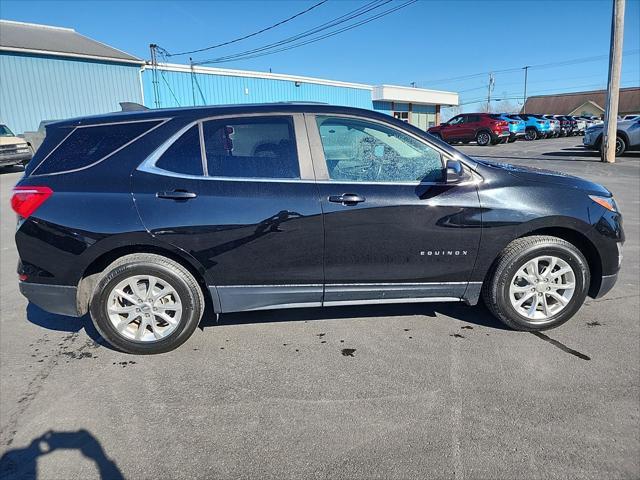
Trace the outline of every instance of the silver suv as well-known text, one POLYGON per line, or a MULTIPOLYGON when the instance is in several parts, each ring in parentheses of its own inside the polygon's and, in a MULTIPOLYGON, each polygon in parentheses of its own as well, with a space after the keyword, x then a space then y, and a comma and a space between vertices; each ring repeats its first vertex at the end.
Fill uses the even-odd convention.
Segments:
MULTIPOLYGON (((616 156, 621 156, 625 151, 640 150, 640 119, 632 120, 619 120, 617 124, 616 147, 616 156)), ((587 148, 597 150, 601 149, 603 129, 604 124, 598 124, 587 128, 583 140, 583 145, 587 148)))

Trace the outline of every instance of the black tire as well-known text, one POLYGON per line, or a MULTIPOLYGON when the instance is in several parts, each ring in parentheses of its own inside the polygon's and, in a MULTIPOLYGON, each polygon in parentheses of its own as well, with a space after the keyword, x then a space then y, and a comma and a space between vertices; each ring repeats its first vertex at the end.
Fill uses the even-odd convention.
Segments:
POLYGON ((622 156, 626 150, 626 144, 625 140, 621 137, 617 136, 616 139, 616 145, 615 156, 622 156))
POLYGON ((517 139, 517 137, 511 137, 508 139, 508 143, 514 143, 517 139))
POLYGON ((488 131, 484 130, 479 132, 478 132, 476 136, 476 141, 479 146, 486 146, 492 144, 492 139, 491 135, 488 131))
POLYGON ((114 262, 105 269, 93 292, 90 304, 90 314, 96 328, 103 338, 114 347, 124 352, 134 354, 155 354, 162 353, 175 349, 187 340, 197 327, 202 316, 205 306, 205 301, 201 287, 191 273, 185 267, 170 259, 156 254, 138 253, 125 256, 114 262), (118 332, 107 315, 107 303, 110 293, 117 284, 129 277, 135 275, 152 275, 167 283, 177 292, 182 304, 182 316, 175 330, 162 339, 144 342, 126 338, 118 332))
POLYGON ((539 138, 537 130, 534 128, 530 127, 526 129, 525 136, 525 140, 530 141, 537 140, 535 139, 539 138))
POLYGON ((484 302, 494 316, 508 326, 516 330, 527 331, 538 331, 554 328, 568 321, 581 307, 587 295, 590 282, 590 273, 587 261, 584 256, 574 245, 560 238, 549 236, 531 236, 517 239, 512 242, 501 252, 483 285, 482 294, 484 302), (509 296, 510 283, 517 271, 527 262, 537 257, 545 255, 553 255, 567 262, 575 274, 575 289, 573 295, 565 307, 556 314, 540 322, 533 322, 527 317, 519 313, 511 303, 509 296))

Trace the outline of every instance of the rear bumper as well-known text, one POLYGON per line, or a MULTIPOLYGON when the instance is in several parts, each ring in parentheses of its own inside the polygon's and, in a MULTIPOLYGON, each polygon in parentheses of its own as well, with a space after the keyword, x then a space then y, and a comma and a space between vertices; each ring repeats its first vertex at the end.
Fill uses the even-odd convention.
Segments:
POLYGON ((77 303, 77 287, 73 286, 54 285, 25 282, 20 282, 19 287, 21 294, 31 302, 44 310, 54 314, 76 317, 80 316, 78 312, 77 303))
POLYGON ((600 298, 606 295, 614 286, 617 281, 618 275, 616 272, 616 274, 603 276, 601 278, 600 287, 596 294, 592 298, 600 298))

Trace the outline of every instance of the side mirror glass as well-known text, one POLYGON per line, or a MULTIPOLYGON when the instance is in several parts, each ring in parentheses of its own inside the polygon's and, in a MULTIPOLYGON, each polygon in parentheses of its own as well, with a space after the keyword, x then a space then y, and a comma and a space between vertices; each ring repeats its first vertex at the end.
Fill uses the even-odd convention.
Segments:
POLYGON ((464 177, 464 171, 461 162, 454 160, 448 160, 446 164, 446 184, 459 183, 464 177))

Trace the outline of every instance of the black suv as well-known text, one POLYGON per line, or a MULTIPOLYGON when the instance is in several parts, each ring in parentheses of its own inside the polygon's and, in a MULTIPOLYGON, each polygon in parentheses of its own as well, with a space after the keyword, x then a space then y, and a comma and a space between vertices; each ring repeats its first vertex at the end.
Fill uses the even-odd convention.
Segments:
POLYGON ((542 330, 560 325, 577 312, 587 295, 598 297, 612 289, 620 266, 622 237, 621 216, 610 192, 598 184, 558 173, 472 159, 421 130, 386 115, 359 109, 313 104, 267 104, 121 112, 48 124, 46 137, 14 191, 11 204, 19 216, 16 237, 19 254, 20 291, 32 302, 50 312, 72 316, 90 315, 99 331, 113 346, 130 353, 160 353, 177 347, 192 334, 207 307, 216 313, 278 308, 409 302, 463 302, 476 305, 480 296, 499 319, 518 330, 542 330))

